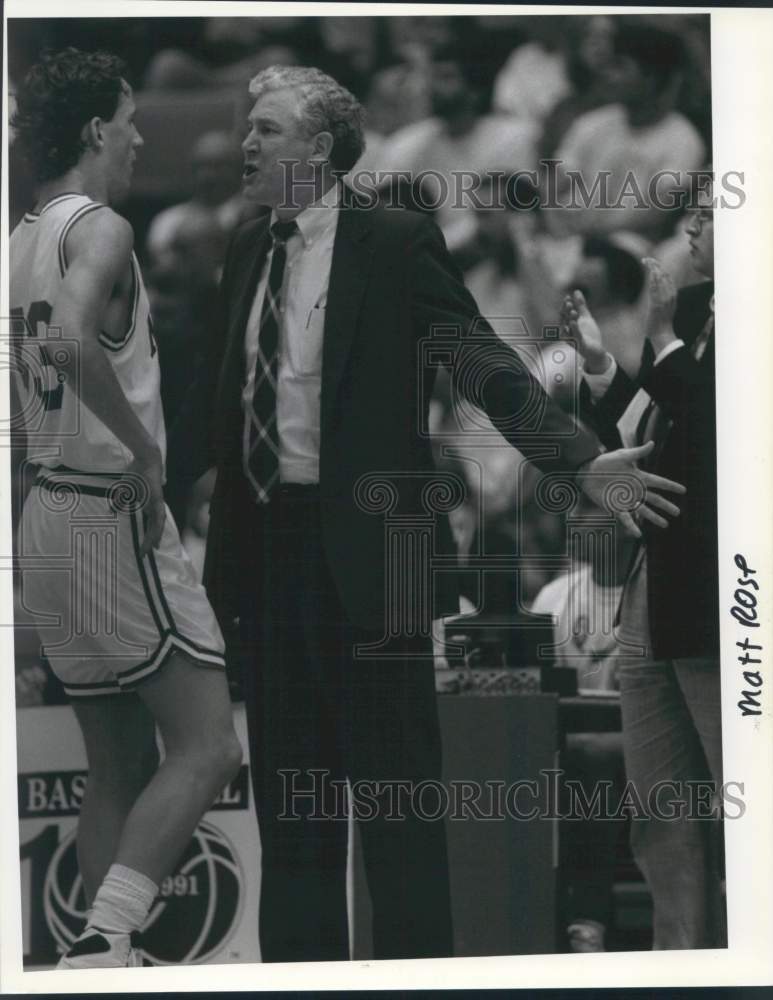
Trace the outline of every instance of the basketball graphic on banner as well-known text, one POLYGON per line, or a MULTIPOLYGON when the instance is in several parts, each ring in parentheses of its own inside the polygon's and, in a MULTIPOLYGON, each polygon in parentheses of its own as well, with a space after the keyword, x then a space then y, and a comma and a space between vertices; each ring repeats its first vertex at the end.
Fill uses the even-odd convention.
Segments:
MULTIPOLYGON (((221 950, 239 923, 243 901, 244 879, 236 850, 223 832, 209 822, 202 821, 172 875, 164 879, 143 931, 143 951, 152 964, 203 963, 221 950)), ((44 910, 47 924, 60 949, 66 951, 81 931, 86 917, 86 902, 77 862, 75 831, 59 844, 51 859, 44 886, 44 910)))
POLYGON ((46 875, 43 894, 44 913, 48 927, 58 946, 62 952, 66 951, 82 930, 86 915, 86 901, 78 865, 76 849, 76 832, 74 831, 59 843, 51 858, 46 875))

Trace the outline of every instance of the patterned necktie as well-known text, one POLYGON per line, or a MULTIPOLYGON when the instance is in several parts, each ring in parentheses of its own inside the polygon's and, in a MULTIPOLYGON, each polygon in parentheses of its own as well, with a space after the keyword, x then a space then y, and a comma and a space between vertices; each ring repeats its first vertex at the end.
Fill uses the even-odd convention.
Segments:
POLYGON ((281 317, 281 294, 286 262, 286 243, 298 229, 296 221, 274 223, 271 227, 273 250, 267 284, 261 310, 252 404, 247 414, 249 425, 244 457, 244 469, 258 503, 269 503, 272 490, 279 478, 279 447, 276 408, 279 333, 281 317))
POLYGON ((710 339, 714 331, 714 297, 712 296, 709 306, 710 310, 710 314, 699 335, 693 344, 691 350, 696 361, 700 361, 705 353, 710 339))

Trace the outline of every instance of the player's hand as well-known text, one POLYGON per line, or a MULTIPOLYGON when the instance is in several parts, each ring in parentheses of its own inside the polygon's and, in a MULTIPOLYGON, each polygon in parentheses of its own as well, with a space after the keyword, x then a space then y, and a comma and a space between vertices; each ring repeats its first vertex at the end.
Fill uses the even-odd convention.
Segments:
POLYGON ((608 368, 610 362, 600 329, 589 309, 583 295, 578 289, 564 297, 561 313, 561 324, 564 335, 573 337, 578 351, 584 360, 586 370, 592 374, 600 374, 608 368))
POLYGON ((140 479, 144 485, 144 502, 142 506, 144 526, 144 535, 140 547, 140 554, 143 559, 153 549, 158 548, 162 535, 166 518, 166 508, 163 495, 163 468, 160 456, 146 461, 135 460, 129 468, 129 472, 140 479))
POLYGON ((676 288, 671 277, 654 258, 644 257, 642 261, 647 273, 647 291, 648 301, 645 331, 646 335, 651 341, 657 354, 671 340, 676 339, 673 330, 673 322, 676 306, 676 288))
POLYGON ((680 483, 642 470, 637 467, 637 462, 648 455, 654 447, 654 442, 650 441, 642 446, 618 449, 601 455, 582 466, 578 473, 578 484, 585 494, 600 507, 615 515, 627 533, 640 539, 641 532, 635 520, 645 520, 660 528, 666 528, 670 522, 663 516, 676 517, 680 512, 679 508, 661 495, 663 491, 683 495, 687 489, 680 483), (617 509, 620 496, 629 492, 624 482, 634 476, 640 483, 639 495, 631 498, 630 506, 623 510, 617 509), (615 507, 610 505, 610 488, 614 489, 615 482, 620 483, 620 490, 613 490, 617 494, 615 507))

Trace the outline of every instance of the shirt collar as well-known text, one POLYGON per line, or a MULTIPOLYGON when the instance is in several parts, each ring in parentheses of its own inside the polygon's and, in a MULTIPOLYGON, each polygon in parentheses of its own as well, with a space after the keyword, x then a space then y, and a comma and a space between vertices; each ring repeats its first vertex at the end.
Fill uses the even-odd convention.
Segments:
MULTIPOLYGON (((341 200, 341 183, 337 183, 322 196, 322 197, 302 210, 295 218, 299 231, 304 243, 305 248, 309 247, 335 224, 337 213, 341 200)), ((272 210, 270 223, 272 224, 277 221, 276 212, 272 210)))

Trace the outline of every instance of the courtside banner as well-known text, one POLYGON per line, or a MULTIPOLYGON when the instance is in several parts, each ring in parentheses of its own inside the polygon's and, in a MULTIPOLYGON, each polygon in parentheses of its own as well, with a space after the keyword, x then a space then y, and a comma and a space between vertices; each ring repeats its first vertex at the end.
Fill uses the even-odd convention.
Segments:
MULTIPOLYGON (((84 745, 71 707, 20 708, 18 712, 18 807, 19 811, 24 967, 30 970, 52 968, 83 928, 86 905, 77 863, 75 832, 87 774, 84 745)), ((244 764, 200 823, 173 874, 164 880, 143 932, 145 956, 155 965, 245 963, 258 961, 259 838, 253 808, 248 766, 244 764)), ((247 759, 246 725, 243 705, 234 706, 235 726, 247 759)))

